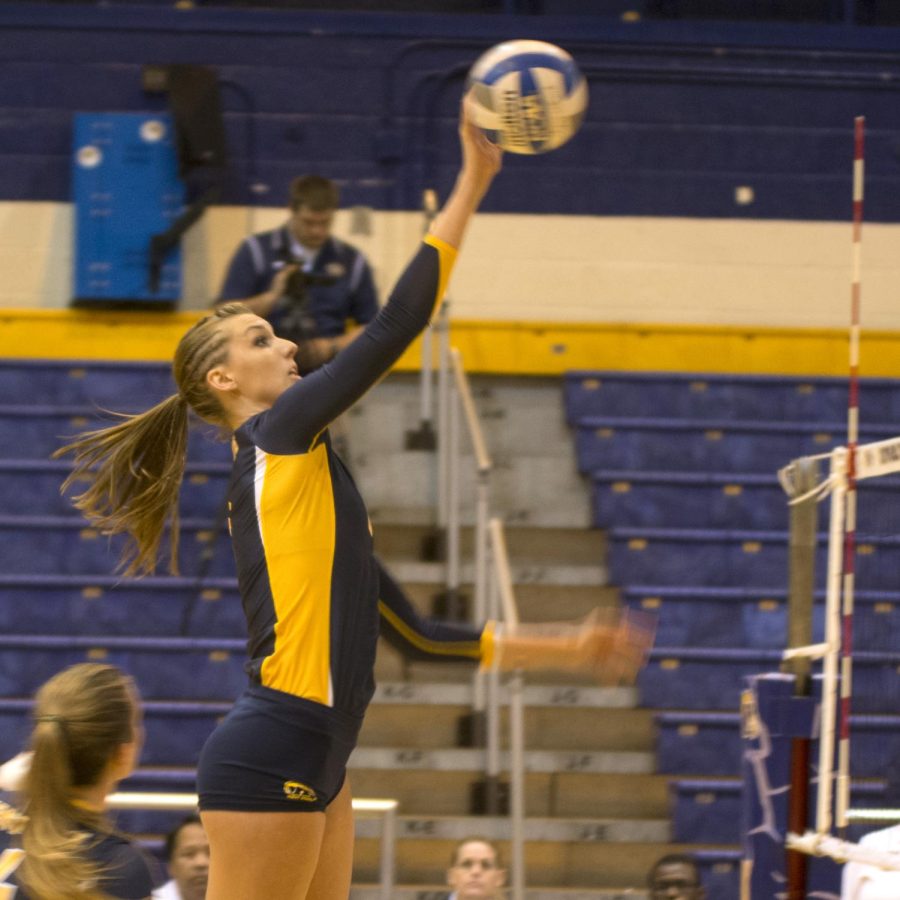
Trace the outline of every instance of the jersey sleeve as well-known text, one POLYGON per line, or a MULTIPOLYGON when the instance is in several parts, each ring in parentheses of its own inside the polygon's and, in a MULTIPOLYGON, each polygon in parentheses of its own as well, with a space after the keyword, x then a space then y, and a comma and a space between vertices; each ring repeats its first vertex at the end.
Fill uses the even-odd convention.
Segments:
POLYGON ((103 843, 109 845, 98 854, 103 873, 100 886, 105 893, 123 900, 145 900, 163 881, 161 870, 155 860, 132 843, 123 840, 114 844, 109 841, 103 843))
POLYGON ((309 451, 328 425, 354 403, 386 373, 428 323, 435 308, 443 296, 457 252, 446 243, 428 236, 394 287, 388 302, 362 333, 331 361, 295 383, 282 394, 271 408, 248 420, 237 432, 266 452, 284 455, 309 451))
POLYGON ((461 623, 451 623, 421 616, 398 585, 379 561, 379 598, 378 602, 381 635, 408 659, 422 661, 452 661, 481 663, 484 667, 491 664, 494 646, 494 627, 491 622, 481 629, 461 623))
POLYGON ((268 289, 269 285, 265 276, 261 276, 257 273, 249 241, 245 239, 235 252, 230 262, 219 294, 216 300, 217 303, 243 300, 257 295, 268 289))

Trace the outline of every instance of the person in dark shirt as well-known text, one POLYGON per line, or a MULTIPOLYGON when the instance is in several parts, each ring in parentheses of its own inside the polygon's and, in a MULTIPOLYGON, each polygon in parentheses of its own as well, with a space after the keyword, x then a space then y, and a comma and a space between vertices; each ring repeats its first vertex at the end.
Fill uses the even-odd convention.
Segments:
POLYGON ((50 679, 37 693, 30 747, 31 757, 18 793, 22 816, 6 816, 7 827, 20 832, 19 848, 25 852, 9 883, 19 886, 15 900, 99 900, 103 898, 146 900, 161 879, 153 860, 112 827, 104 812, 107 797, 134 768, 142 740, 141 710, 133 681, 114 666, 88 663, 72 666, 50 679))
POLYGON ((240 302, 271 323, 276 334, 298 344, 297 359, 301 374, 312 371, 350 343, 378 312, 377 294, 369 262, 358 248, 333 236, 331 232, 334 216, 339 204, 339 190, 332 180, 316 175, 305 175, 294 179, 291 184, 288 222, 278 228, 251 235, 240 244, 229 263, 217 303, 240 302))
POLYGON ((152 894, 153 900, 205 900, 208 880, 209 860, 209 843, 199 817, 195 812, 183 818, 165 837, 165 858, 171 879, 152 894))
POLYGON ((646 632, 629 621, 568 626, 548 636, 544 624, 505 634, 495 622, 479 628, 423 619, 374 555, 370 519, 350 474, 332 447, 328 426, 387 372, 425 325, 443 294, 467 225, 500 167, 502 154, 463 114, 459 125, 463 164, 452 193, 378 315, 346 349, 307 377, 299 376, 294 342, 276 336, 271 324, 242 305, 223 305, 183 336, 172 366, 179 394, 113 427, 86 434, 62 451, 76 453, 72 481, 86 477, 91 483, 75 502, 101 530, 131 537, 124 563, 128 572, 153 571, 167 524, 171 540, 170 567, 176 568, 178 488, 184 472, 189 411, 231 433, 234 462, 228 497, 230 531, 248 633, 249 687, 206 742, 198 768, 200 811, 212 852, 207 900, 346 900, 350 889, 354 830, 346 766, 374 689, 373 668, 379 630, 414 654, 505 668, 563 667, 632 677, 646 652, 646 632))

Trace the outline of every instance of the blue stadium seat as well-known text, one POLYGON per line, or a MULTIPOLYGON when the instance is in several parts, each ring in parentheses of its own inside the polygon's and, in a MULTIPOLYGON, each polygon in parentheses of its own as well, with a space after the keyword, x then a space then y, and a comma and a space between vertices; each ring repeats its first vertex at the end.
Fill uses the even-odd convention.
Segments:
MULTIPOLYGON (((184 793, 196 793, 196 766, 169 766, 159 768, 143 765, 119 785, 122 791, 138 791, 184 793)), ((118 810, 115 814, 115 819, 119 827, 131 834, 164 834, 188 813, 182 811, 118 810)))
POLYGON ((138 637, 91 636, 0 635, 0 697, 15 698, 31 696, 46 680, 67 666, 86 661, 101 661, 116 665, 133 676, 144 699, 177 700, 233 700, 246 686, 247 678, 244 668, 246 657, 246 641, 227 638, 138 637))
MULTIPOLYGON (((742 751, 740 716, 738 712, 679 712, 657 712, 655 719, 657 730, 657 761, 659 771, 666 774, 739 776, 742 751)), ((883 778, 888 770, 900 767, 900 716, 895 714, 885 715, 852 714, 850 718, 850 750, 851 772, 855 778, 883 778)))
MULTIPOLYGON (((64 496, 60 492, 61 485, 71 470, 71 462, 29 458, 0 459, 0 515, 27 512, 33 515, 64 515, 73 513, 71 497, 79 493, 79 486, 83 489, 84 483, 73 485, 64 496)), ((182 486, 180 500, 180 512, 183 517, 216 517, 222 509, 231 469, 230 463, 224 462, 188 463, 182 486)))
MULTIPOLYGON (((217 722, 231 707, 231 702, 151 701, 143 703, 145 736, 140 758, 141 766, 195 767, 203 744, 217 722)), ((0 699, 0 760, 8 759, 25 748, 30 727, 31 699, 0 699)), ((157 787, 158 790, 170 790, 174 788, 157 787)))
MULTIPOLYGON (((657 643, 663 646, 738 647, 765 649, 784 649, 787 638, 787 603, 784 588, 769 590, 738 587, 675 586, 663 585, 632 585, 622 589, 622 600, 627 606, 652 611, 657 617, 657 643)), ((814 634, 821 640, 823 611, 821 603, 814 607, 814 634)))
POLYGON ((697 849, 691 854, 697 862, 708 900, 730 900, 739 896, 740 884, 740 865, 742 857, 742 851, 738 849, 718 848, 697 849))
POLYGON ((690 529, 636 529, 615 527, 607 534, 608 564, 611 582, 620 585, 641 584, 698 585, 781 589, 786 584, 788 536, 785 532, 690 529))
POLYGON ((671 472, 601 469, 590 474, 593 490, 592 524, 599 528, 627 527, 733 528, 751 530, 785 530, 789 525, 789 512, 787 499, 774 474, 744 474, 693 472, 671 472))
MULTIPOLYGON (((756 588, 652 585, 631 585, 621 590, 622 601, 630 607, 652 611, 657 617, 657 643, 666 646, 737 647, 768 649, 783 649, 787 642, 787 600, 785 587, 769 590, 756 588)), ((900 650, 900 591, 855 591, 853 646, 858 650, 890 652, 900 650)), ((813 639, 822 641, 824 633, 824 595, 817 591, 813 611, 813 639)))
MULTIPOLYGON (((579 471, 588 474, 596 470, 619 469, 665 471, 687 471, 770 475, 797 457, 823 453, 846 442, 846 424, 842 422, 816 423, 754 420, 593 417, 583 417, 575 425, 576 452, 579 471)), ((868 425, 860 431, 861 440, 877 440, 896 435, 896 426, 868 425)))
POLYGON ((240 638, 245 636, 246 627, 235 578, 206 578, 201 581, 190 577, 154 576, 132 579, 111 575, 76 575, 24 574, 20 575, 0 575, 0 634, 44 634, 148 636, 184 635, 240 638))
MULTIPOLYGON (((787 532, 689 529, 639 529, 617 527, 609 530, 607 540, 610 580, 617 585, 649 584, 725 586, 772 590, 782 589, 787 582, 788 564, 788 536, 787 532)), ((858 534, 856 568, 856 580, 859 590, 894 591, 897 587, 896 573, 900 564, 900 531, 889 535, 858 534)), ((824 574, 827 570, 827 547, 824 535, 820 535, 816 556, 816 571, 824 574)))
MULTIPOLYGON (((741 841, 742 811, 741 795, 742 784, 740 779, 674 779, 670 784, 673 807, 673 841, 691 843, 735 844, 741 841)), ((855 808, 873 808, 883 805, 885 782, 856 782, 851 785, 851 801, 855 808)), ((852 825, 850 839, 855 839, 856 833, 863 829, 852 825)))
MULTIPOLYGON (((750 675, 778 670, 782 655, 779 651, 744 649, 718 649, 656 646, 651 652, 648 663, 640 673, 637 681, 641 703, 645 707, 662 710, 738 710, 745 677, 750 675)), ((858 714, 892 714, 896 712, 897 698, 900 694, 900 652, 887 653, 861 651, 854 653, 853 678, 853 711, 858 714)))
MULTIPOLYGON (((574 426, 581 418, 593 416, 725 419, 767 421, 842 422, 846 417, 848 391, 846 378, 802 377, 690 373, 648 373, 578 370, 565 373, 564 396, 567 421, 574 426)), ((865 403, 865 421, 891 425, 900 420, 900 384, 894 379, 865 379, 861 379, 861 393, 865 403)))
MULTIPOLYGON (((123 541, 120 537, 106 538, 77 516, 0 516, 0 570, 10 574, 29 574, 37 572, 55 574, 109 574, 116 571, 123 541)), ((211 530, 212 521, 182 520, 179 553, 181 572, 185 574, 201 572, 203 555, 211 552, 207 574, 213 577, 233 577, 235 572, 230 540, 224 527, 216 536, 211 530)))
POLYGON ((739 775, 742 751, 740 716, 739 712, 658 712, 655 717, 657 736, 656 749, 658 771, 666 774, 716 776, 735 776, 739 775))
POLYGON ((706 649, 657 646, 652 650, 647 664, 640 673, 637 682, 641 705, 653 709, 738 710, 746 676, 778 669, 782 654, 777 651, 734 649, 706 649))
POLYGON ((737 779, 694 778, 690 779, 675 779, 669 784, 673 810, 673 841, 691 843, 737 844, 741 841, 742 814, 741 809, 741 781, 737 779))
POLYGON ((18 403, 28 407, 36 397, 49 398, 61 406, 82 405, 118 411, 136 411, 149 407, 175 391, 170 364, 118 361, 81 361, 32 359, 10 360, 0 360, 0 394, 7 403, 18 403))
MULTIPOLYGON (((26 457, 32 459, 46 459, 54 452, 85 430, 109 425, 113 421, 95 407, 55 405, 35 406, 0 404, 0 458, 15 459, 26 457)), ((211 425, 199 424, 191 431, 187 456, 194 462, 230 462, 230 447, 218 437, 211 425)))

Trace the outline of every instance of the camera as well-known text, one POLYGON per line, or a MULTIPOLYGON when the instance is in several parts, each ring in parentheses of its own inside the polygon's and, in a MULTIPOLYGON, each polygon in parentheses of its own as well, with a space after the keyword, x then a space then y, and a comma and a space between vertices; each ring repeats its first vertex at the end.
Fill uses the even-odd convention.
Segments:
POLYGON ((297 266, 286 281, 283 294, 277 303, 284 311, 281 320, 281 328, 282 336, 287 337, 299 343, 317 336, 317 327, 314 318, 309 309, 310 298, 309 287, 328 286, 335 284, 339 277, 333 274, 309 272, 303 269, 304 261, 287 252, 282 257, 282 261, 285 266, 297 266))

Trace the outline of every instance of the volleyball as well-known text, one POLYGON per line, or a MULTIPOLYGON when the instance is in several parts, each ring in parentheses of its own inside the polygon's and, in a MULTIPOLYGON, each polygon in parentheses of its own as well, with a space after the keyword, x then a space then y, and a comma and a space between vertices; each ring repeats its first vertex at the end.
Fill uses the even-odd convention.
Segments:
POLYGON ((560 147, 577 132, 583 120, 588 100, 587 84, 575 61, 567 52, 552 44, 533 40, 513 40, 496 45, 487 51, 475 62, 468 75, 467 86, 474 101, 471 106, 472 119, 491 141, 507 151, 520 154, 541 154, 560 147))

